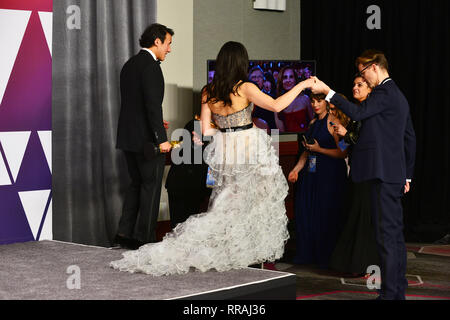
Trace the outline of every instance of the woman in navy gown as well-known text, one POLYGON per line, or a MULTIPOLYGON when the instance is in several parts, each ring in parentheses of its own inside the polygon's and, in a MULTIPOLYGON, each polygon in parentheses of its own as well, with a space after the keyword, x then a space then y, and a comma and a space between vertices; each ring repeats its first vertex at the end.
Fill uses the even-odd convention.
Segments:
POLYGON ((289 174, 288 181, 297 183, 295 195, 296 252, 294 263, 299 264, 312 264, 317 265, 321 268, 328 268, 329 260, 335 246, 340 227, 343 198, 347 181, 347 169, 345 161, 346 153, 341 151, 337 146, 339 138, 334 131, 333 124, 340 124, 338 119, 329 113, 329 106, 325 99, 325 94, 311 95, 312 106, 315 116, 305 136, 309 143, 304 143, 305 149, 296 165, 289 174))

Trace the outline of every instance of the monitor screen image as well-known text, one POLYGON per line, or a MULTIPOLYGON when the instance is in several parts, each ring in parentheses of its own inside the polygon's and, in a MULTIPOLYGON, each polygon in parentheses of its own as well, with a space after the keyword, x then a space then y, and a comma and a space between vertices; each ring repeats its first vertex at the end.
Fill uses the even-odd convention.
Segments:
MULTIPOLYGON (((261 91, 275 98, 288 91, 298 83, 316 74, 316 61, 307 60, 249 60, 248 81, 252 82, 259 87, 261 91)), ((270 132, 272 130, 277 129, 281 133, 299 133, 306 131, 310 122, 314 117, 309 96, 310 91, 304 91, 285 109, 279 113, 275 113, 255 105, 252 115, 255 125, 270 132)), ((215 60, 207 60, 207 80, 209 84, 212 80, 215 72, 215 60)))

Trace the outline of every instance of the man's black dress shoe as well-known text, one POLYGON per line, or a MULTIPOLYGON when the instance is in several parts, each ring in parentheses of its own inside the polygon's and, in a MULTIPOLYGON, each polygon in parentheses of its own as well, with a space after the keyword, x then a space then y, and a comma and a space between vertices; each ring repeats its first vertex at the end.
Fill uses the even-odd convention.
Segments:
POLYGON ((141 242, 133 239, 124 237, 119 235, 116 235, 114 240, 114 244, 118 244, 122 248, 133 250, 135 250, 139 248, 142 245, 141 242))

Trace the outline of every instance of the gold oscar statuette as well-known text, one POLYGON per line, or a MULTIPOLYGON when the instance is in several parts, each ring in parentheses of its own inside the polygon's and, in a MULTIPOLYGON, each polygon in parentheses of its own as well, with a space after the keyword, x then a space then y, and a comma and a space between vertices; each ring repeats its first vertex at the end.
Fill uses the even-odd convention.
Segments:
MULTIPOLYGON (((171 143, 172 149, 180 148, 179 147, 181 146, 182 142, 183 141, 179 141, 173 140, 174 141, 169 141, 170 145, 171 143)), ((160 146, 159 149, 162 154, 161 148, 160 146)))

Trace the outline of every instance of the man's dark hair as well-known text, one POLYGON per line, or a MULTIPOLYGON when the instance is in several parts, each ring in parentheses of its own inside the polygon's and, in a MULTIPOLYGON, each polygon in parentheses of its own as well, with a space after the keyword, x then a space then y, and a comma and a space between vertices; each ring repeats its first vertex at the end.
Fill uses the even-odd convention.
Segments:
POLYGON ((162 43, 163 42, 165 41, 166 35, 168 33, 172 36, 174 35, 174 31, 171 29, 161 24, 155 23, 147 27, 141 36, 139 40, 139 42, 140 46, 144 48, 148 48, 153 46, 156 39, 160 39, 162 43))
POLYGON ((357 68, 359 64, 361 64, 365 67, 369 65, 370 64, 376 64, 381 68, 387 70, 385 71, 389 71, 389 65, 384 53, 378 50, 372 49, 370 49, 365 51, 356 59, 355 64, 357 68))

